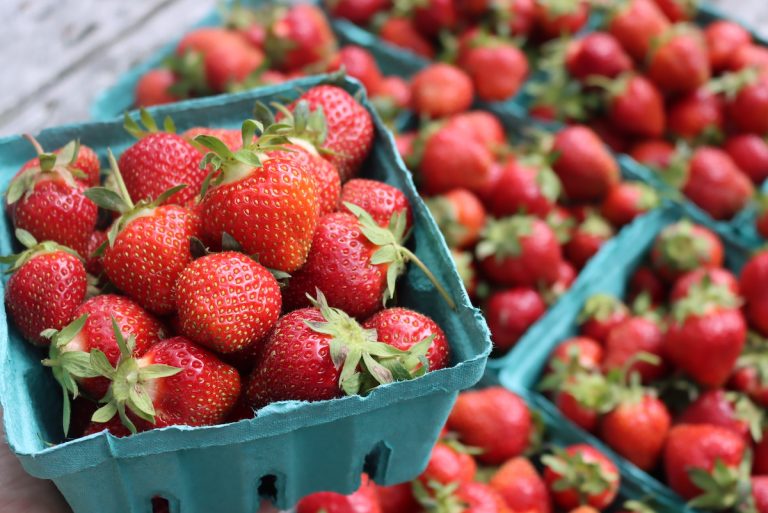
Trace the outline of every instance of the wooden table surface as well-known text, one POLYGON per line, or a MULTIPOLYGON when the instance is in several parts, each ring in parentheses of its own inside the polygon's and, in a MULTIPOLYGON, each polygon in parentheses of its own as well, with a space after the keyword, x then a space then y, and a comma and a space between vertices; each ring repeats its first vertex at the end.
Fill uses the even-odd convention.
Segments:
MULTIPOLYGON (((8 21, 0 32, 1 63, 3 71, 0 75, 0 136, 26 132, 35 133, 45 127, 88 120, 90 104, 98 93, 113 84, 120 75, 183 32, 217 5, 214 0, 3 0, 0 4, 0 17, 8 21)), ((4 445, 0 433, 0 512, 23 511, 30 513, 65 513, 67 509, 51 484, 28 478, 4 445)), ((768 0, 712 0, 730 15, 744 21, 768 38, 768 0)))

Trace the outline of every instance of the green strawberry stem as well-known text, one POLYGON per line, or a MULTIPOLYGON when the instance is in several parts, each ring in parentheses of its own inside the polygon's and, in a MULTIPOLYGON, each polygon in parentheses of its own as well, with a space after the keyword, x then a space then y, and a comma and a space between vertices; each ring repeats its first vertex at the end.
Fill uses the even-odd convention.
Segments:
POLYGON ((542 456, 542 463, 561 476, 553 485, 552 489, 557 492, 572 490, 578 494, 580 504, 586 504, 589 496, 600 494, 609 489, 612 484, 617 480, 618 476, 607 473, 599 463, 588 461, 580 453, 570 454, 563 449, 555 447, 551 455, 542 456))
POLYGON ((688 502, 690 507, 712 510, 731 510, 744 513, 755 511, 753 501, 750 478, 752 462, 752 451, 747 450, 741 463, 737 469, 726 465, 719 457, 715 462, 713 470, 709 471, 702 468, 689 468, 688 473, 691 481, 702 490, 701 494, 688 502))
POLYGON ((108 149, 108 161, 120 194, 123 200, 129 208, 129 210, 133 209, 135 206, 131 198, 113 153, 112 153, 111 149, 108 149))

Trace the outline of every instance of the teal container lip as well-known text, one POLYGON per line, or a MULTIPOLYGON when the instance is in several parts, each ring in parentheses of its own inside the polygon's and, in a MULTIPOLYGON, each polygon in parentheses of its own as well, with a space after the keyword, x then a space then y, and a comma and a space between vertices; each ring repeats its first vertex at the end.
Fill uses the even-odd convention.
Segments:
MULTIPOLYGON (((7 370, 0 375, 0 402, 4 411, 4 426, 9 445, 32 476, 53 479, 77 513, 92 512, 90 498, 79 492, 77 483, 87 475, 105 494, 111 490, 125 490, 123 501, 139 501, 138 494, 145 498, 150 487, 133 473, 137 466, 146 469, 160 469, 178 460, 191 461, 190 473, 196 470, 224 475, 240 466, 258 466, 253 482, 265 474, 278 475, 277 501, 286 507, 303 495, 325 489, 351 491, 359 478, 350 469, 370 468, 379 482, 390 484, 409 479, 422 469, 459 390, 473 386, 482 376, 490 347, 490 335, 480 312, 471 306, 447 247, 394 147, 394 139, 368 104, 362 86, 355 80, 330 75, 306 78, 253 91, 148 109, 158 120, 170 114, 181 131, 194 126, 238 126, 250 113, 255 101, 291 100, 304 90, 321 83, 335 82, 359 99, 373 115, 376 131, 374 151, 362 176, 383 180, 403 190, 412 205, 416 230, 409 245, 443 283, 458 303, 457 311, 450 311, 418 269, 411 267, 398 286, 399 303, 430 315, 447 333, 453 352, 453 365, 415 380, 382 386, 366 397, 354 396, 312 403, 292 402, 275 403, 261 410, 256 418, 225 425, 206 427, 169 427, 118 439, 104 432, 53 446, 45 445, 60 428, 60 396, 49 374, 38 363, 44 354, 24 341, 4 319, 0 324, 0 360, 7 370), (309 446, 320 452, 333 443, 327 436, 345 436, 334 461, 313 462, 313 455, 290 453, 309 446), (199 470, 207 462, 204 458, 224 458, 217 469, 199 470), (311 475, 296 470, 297 461, 308 468, 330 466, 311 475), (410 416, 405 425, 395 422, 400 411, 410 416)), ((134 141, 123 130, 121 121, 67 125, 42 131, 37 138, 45 148, 55 148, 78 136, 104 159, 107 146, 119 153, 134 141)), ((25 160, 35 155, 30 145, 17 136, 0 138, 0 167, 3 188, 25 160)), ((201 490, 189 484, 190 475, 167 491, 186 508, 201 490)), ((7 255, 14 245, 6 216, 0 220, 0 251, 7 255)), ((103 502, 99 513, 140 511, 139 502, 112 510, 106 497, 97 497, 103 502)), ((228 506, 227 511, 249 513, 250 501, 228 506)), ((238 472, 231 479, 247 479, 238 472)))

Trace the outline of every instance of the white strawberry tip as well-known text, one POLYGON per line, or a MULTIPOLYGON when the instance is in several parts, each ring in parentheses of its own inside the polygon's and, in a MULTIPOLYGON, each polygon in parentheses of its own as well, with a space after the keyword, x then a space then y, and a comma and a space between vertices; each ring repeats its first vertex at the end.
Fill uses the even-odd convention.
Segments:
POLYGON ((316 290, 316 298, 308 297, 313 304, 322 314, 325 322, 304 321, 315 332, 330 336, 329 351, 334 366, 341 369, 339 387, 348 395, 365 395, 378 385, 413 379, 426 373, 429 369, 426 354, 435 336, 427 337, 406 351, 398 349, 388 344, 379 341, 376 329, 365 329, 353 318, 341 310, 329 306, 323 292, 316 290))

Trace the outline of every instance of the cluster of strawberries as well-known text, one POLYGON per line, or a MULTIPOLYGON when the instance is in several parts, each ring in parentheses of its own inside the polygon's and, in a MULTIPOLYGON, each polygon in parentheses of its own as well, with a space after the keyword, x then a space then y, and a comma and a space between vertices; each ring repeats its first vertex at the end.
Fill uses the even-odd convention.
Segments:
POLYGON ((168 121, 164 132, 143 112, 144 129, 127 117, 126 128, 140 138, 116 159, 109 153, 110 174, 101 187, 99 161, 92 149, 74 142, 54 153, 42 152, 22 167, 9 186, 5 204, 25 251, 4 259, 11 265, 5 300, 11 318, 25 340, 50 349, 43 364, 50 367, 64 394, 64 430, 70 422, 70 396, 91 399, 78 405, 74 423, 80 435, 108 429, 116 435, 177 424, 200 426, 253 416, 253 410, 280 400, 319 401, 347 394, 364 394, 380 384, 410 379, 449 365, 451 354, 444 332, 432 319, 406 308, 384 308, 408 262, 414 261, 434 280, 428 269, 403 245, 412 225, 411 205, 402 191, 379 181, 356 178, 373 147, 374 126, 369 112, 344 90, 331 84, 313 87, 287 107, 280 106, 277 121, 266 106, 257 105, 257 120, 244 121, 242 130, 194 128, 179 136, 168 121))
POLYGON ((647 261, 635 270, 628 284, 627 303, 607 294, 597 294, 586 301, 579 320, 579 335, 562 341, 550 356, 540 387, 548 392, 563 415, 582 428, 599 435, 614 450, 644 471, 658 471, 666 483, 694 506, 718 510, 740 510, 752 502, 749 485, 751 472, 753 487, 765 488, 768 476, 768 441, 763 432, 768 385, 768 354, 766 312, 768 305, 768 251, 755 254, 742 269, 740 279, 724 267, 724 246, 717 236, 707 229, 682 220, 663 229, 654 242, 647 261))

